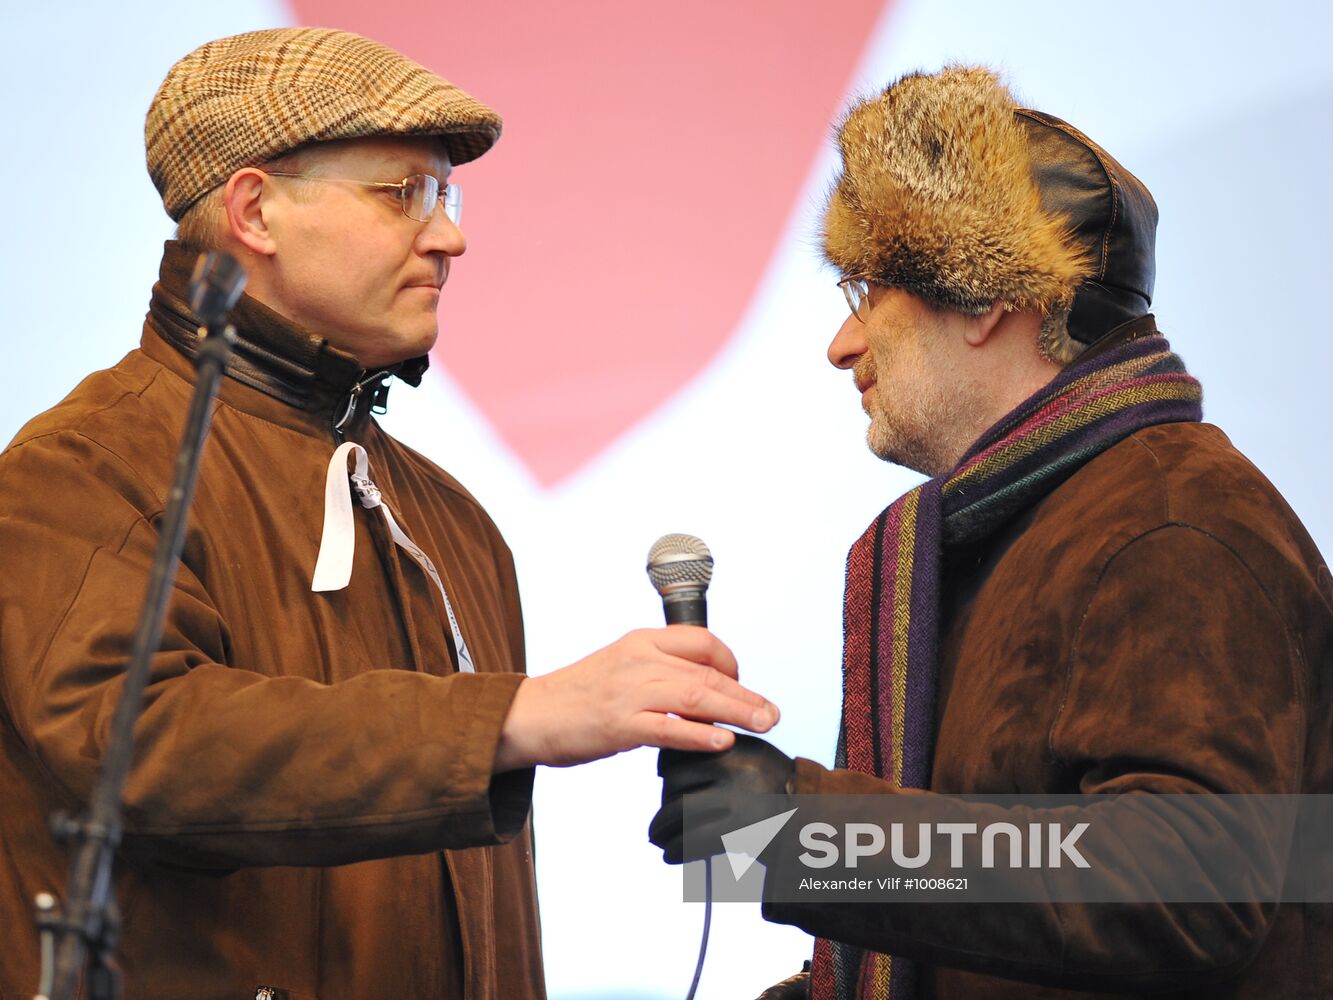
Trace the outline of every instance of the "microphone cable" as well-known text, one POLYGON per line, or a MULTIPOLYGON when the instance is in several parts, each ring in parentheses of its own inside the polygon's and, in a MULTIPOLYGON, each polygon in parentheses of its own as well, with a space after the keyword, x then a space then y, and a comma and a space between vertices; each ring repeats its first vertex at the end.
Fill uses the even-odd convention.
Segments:
POLYGON ((692 982, 685 1000, 694 1000, 701 976, 706 956, 711 922, 712 896, 712 882, 711 871, 713 858, 705 859, 705 886, 704 919, 700 948, 692 982))

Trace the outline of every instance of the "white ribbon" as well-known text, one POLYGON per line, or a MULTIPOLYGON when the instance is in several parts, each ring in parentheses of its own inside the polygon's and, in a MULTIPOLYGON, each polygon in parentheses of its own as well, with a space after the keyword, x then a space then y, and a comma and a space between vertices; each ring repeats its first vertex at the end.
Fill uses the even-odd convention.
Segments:
POLYGON ((349 441, 336 449, 329 464, 326 479, 324 520, 320 547, 311 588, 315 592, 337 591, 347 587, 351 578, 355 544, 355 527, 351 495, 354 490, 362 507, 381 510, 394 542, 413 558, 435 584, 443 600, 459 661, 460 671, 475 672, 475 668, 441 578, 431 560, 399 526, 387 504, 383 503, 380 492, 368 475, 368 455, 364 448, 349 441), (347 456, 355 454, 355 469, 350 475, 351 490, 348 489, 347 456))

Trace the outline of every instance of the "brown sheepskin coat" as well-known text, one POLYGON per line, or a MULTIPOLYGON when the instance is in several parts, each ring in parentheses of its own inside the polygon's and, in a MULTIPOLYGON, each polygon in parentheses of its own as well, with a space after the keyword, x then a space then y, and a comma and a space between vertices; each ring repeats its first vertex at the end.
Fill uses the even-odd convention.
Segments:
MULTIPOLYGON (((940 793, 1333 793, 1333 590, 1324 560, 1283 498, 1215 426, 1170 423, 1139 431, 1094 459, 998 536, 949 557, 944 567, 937 735, 930 789, 940 793)), ((764 916, 824 936, 921 961, 922 998, 1011 1000, 1095 995, 1311 1000, 1333 996, 1333 916, 1330 905, 1243 905, 1184 908, 1112 905, 796 904, 768 902, 764 916)), ((879 779, 798 760, 795 793, 899 795, 879 779)))
MULTIPOLYGON (((322 529, 325 472, 336 445, 330 419, 359 373, 356 363, 246 298, 234 314, 246 342, 221 390, 160 653, 156 654, 127 791, 125 844, 117 859, 116 890, 125 921, 120 956, 132 1000, 250 1000, 262 986, 299 1000, 430 997, 517 1000, 544 997, 528 811, 533 771, 490 774, 499 732, 523 670, 523 635, 511 556, 485 511, 452 478, 381 431, 362 406, 346 435, 369 451, 371 475, 402 525, 431 557, 445 582, 479 673, 457 674, 442 602, 426 576, 393 545, 378 512, 357 509, 355 567, 347 590, 315 594, 309 589, 322 529)), ((0 459, 0 554, 0 998, 29 996, 37 990, 38 941, 31 922, 34 893, 64 890, 67 860, 45 825, 53 810, 82 810, 94 782, 144 590, 193 379, 181 299, 192 256, 170 243, 141 346, 25 427, 0 459)))

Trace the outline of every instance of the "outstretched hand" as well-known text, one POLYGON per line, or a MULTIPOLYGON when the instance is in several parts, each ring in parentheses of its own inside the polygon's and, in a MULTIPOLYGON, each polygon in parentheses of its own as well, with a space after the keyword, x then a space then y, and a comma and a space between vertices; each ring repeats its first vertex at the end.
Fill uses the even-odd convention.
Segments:
POLYGON ((699 751, 721 751, 733 745, 734 734, 713 724, 722 723, 757 732, 768 732, 780 717, 776 706, 738 683, 736 657, 712 632, 693 626, 678 625, 634 631, 587 657, 552 673, 527 679, 519 687, 504 724, 494 766, 496 772, 540 764, 567 766, 587 762, 640 746, 699 751))

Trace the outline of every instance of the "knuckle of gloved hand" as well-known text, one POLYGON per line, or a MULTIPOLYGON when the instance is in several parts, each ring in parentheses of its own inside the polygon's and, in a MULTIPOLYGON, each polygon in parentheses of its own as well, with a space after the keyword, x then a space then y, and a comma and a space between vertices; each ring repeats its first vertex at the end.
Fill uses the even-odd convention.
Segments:
POLYGON ((658 776, 669 781, 676 773, 682 758, 682 751, 670 748, 664 748, 659 753, 657 767, 658 776))
POLYGON ((696 793, 708 785, 708 781, 701 781, 698 776, 690 768, 682 768, 671 773, 664 781, 664 793, 676 798, 688 794, 696 793))
POLYGON ((648 834, 650 842, 659 847, 664 847, 670 836, 670 823, 664 818, 665 808, 654 817, 650 824, 648 834))

